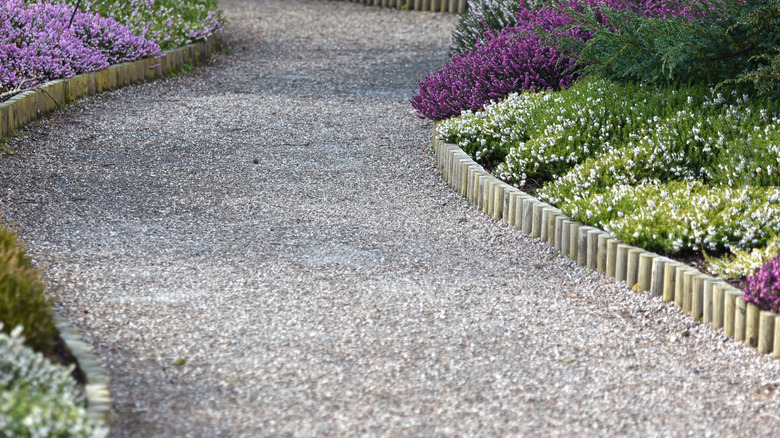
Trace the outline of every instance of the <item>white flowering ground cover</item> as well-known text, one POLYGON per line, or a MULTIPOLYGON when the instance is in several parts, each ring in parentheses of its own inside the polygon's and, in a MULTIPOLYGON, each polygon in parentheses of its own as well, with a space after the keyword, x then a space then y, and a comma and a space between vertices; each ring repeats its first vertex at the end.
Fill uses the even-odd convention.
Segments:
POLYGON ((66 368, 51 362, 41 354, 24 345, 24 339, 21 334, 21 327, 17 327, 9 335, 0 331, 0 397, 0 436, 11 438, 38 437, 92 437, 97 438, 106 436, 108 431, 88 420, 84 406, 83 392, 78 389, 74 380, 71 376, 73 366, 66 368))
MULTIPOLYGON (((578 221, 606 230, 627 243, 668 254, 704 251, 716 253, 765 247, 780 229, 780 104, 769 100, 758 101, 742 93, 692 86, 680 86, 661 89, 633 84, 616 84, 589 78, 564 91, 514 94, 477 112, 467 112, 439 124, 438 138, 457 144, 503 180, 523 189, 538 189, 535 194, 578 221)), ((713 262, 715 273, 740 275, 740 270, 713 262)))

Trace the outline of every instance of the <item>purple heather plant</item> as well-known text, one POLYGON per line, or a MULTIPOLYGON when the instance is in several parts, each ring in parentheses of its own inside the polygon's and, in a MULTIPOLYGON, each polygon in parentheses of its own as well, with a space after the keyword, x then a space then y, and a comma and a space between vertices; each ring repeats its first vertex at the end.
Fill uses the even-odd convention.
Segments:
MULTIPOLYGON (((453 55, 452 60, 439 70, 418 83, 418 92, 411 100, 411 104, 425 118, 440 120, 460 115, 463 110, 477 111, 492 101, 497 101, 514 92, 566 89, 574 83, 582 66, 575 58, 565 55, 553 47, 554 40, 548 44, 540 38, 539 33, 556 35, 560 38, 585 41, 590 38, 591 34, 571 25, 573 19, 563 11, 546 5, 536 8, 528 7, 520 0, 516 23, 497 32, 488 29, 473 51, 453 55)), ((636 11, 644 15, 663 19, 690 15, 690 4, 683 2, 670 2, 663 0, 570 0, 559 6, 569 6, 574 9, 587 5, 595 9, 605 6, 615 9, 636 11)))
POLYGON ((459 115, 464 110, 477 111, 492 100, 496 101, 513 92, 567 88, 574 82, 576 71, 576 62, 550 47, 541 44, 540 40, 532 31, 539 25, 550 31, 568 24, 570 19, 557 11, 546 7, 534 11, 521 6, 518 13, 518 22, 498 32, 487 31, 484 39, 480 41, 474 50, 461 55, 455 54, 445 66, 419 83, 418 93, 411 100, 412 106, 420 112, 423 117, 440 120, 459 115))
POLYGON ((748 277, 746 286, 743 294, 745 301, 756 305, 762 310, 768 310, 780 314, 780 253, 762 265, 755 273, 748 277))
POLYGON ((10 90, 33 87, 49 80, 70 77, 80 73, 102 69, 109 65, 134 60, 160 52, 158 44, 135 35, 126 27, 109 18, 103 18, 94 13, 76 12, 72 25, 68 26, 74 8, 65 5, 40 2, 27 4, 22 0, 0 0, 0 94, 10 90))

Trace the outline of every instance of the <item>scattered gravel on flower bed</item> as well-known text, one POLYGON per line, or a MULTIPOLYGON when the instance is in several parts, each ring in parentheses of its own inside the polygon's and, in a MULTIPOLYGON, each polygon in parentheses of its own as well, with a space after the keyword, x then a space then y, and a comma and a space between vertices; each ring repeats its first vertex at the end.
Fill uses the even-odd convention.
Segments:
POLYGON ((367 7, 352 3, 305 0, 227 0, 222 3, 231 24, 225 35, 235 54, 216 56, 212 64, 180 77, 106 93, 56 114, 9 144, 16 155, 0 157, 0 210, 17 228, 29 251, 47 272, 50 290, 59 296, 58 309, 80 329, 112 377, 114 436, 341 436, 350 435, 717 436, 772 435, 780 425, 780 365, 682 316, 678 310, 581 269, 549 248, 487 218, 453 193, 442 180, 427 149, 433 131, 430 122, 417 119, 408 102, 418 80, 444 62, 455 16, 367 7))

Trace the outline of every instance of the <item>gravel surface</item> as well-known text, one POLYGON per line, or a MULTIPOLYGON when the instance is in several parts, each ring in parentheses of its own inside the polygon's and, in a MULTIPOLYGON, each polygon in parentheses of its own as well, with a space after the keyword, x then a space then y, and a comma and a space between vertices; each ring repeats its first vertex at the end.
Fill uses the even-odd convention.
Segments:
POLYGON ((444 63, 455 17, 314 0, 225 0, 221 3, 232 23, 225 36, 235 53, 217 55, 210 65, 180 77, 126 88, 83 101, 29 128, 30 135, 11 141, 15 156, 0 156, 0 210, 17 228, 28 249, 44 270, 60 311, 80 329, 112 377, 114 436, 594 436, 771 436, 780 428, 780 365, 682 316, 679 311, 576 266, 553 250, 477 213, 443 183, 428 152, 432 123, 417 119, 407 102, 424 73, 444 63))

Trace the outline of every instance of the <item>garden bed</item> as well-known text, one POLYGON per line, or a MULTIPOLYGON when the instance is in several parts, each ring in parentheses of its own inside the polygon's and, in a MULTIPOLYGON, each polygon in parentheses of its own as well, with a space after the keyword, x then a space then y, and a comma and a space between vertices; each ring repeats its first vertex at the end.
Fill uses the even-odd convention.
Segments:
POLYGON ((495 176, 522 189, 531 181, 539 198, 556 206, 576 220, 607 230, 625 242, 667 254, 685 254, 705 251, 720 255, 731 248, 747 249, 765 246, 780 231, 780 117, 780 103, 767 100, 756 100, 747 95, 714 91, 698 86, 656 88, 615 84, 602 80, 584 80, 566 91, 514 94, 477 112, 464 111, 463 116, 443 121, 437 130, 442 140, 457 144, 478 161, 493 167, 495 176))
POLYGON ((759 309, 757 305, 745 302, 742 291, 723 281, 702 273, 694 268, 668 258, 622 242, 608 233, 571 219, 555 207, 531 196, 491 175, 457 145, 440 141, 434 136, 434 148, 439 168, 446 182, 475 206, 494 218, 532 237, 548 243, 563 255, 569 257, 580 265, 623 283, 636 292, 646 292, 676 306, 696 320, 709 324, 716 330, 721 330, 724 335, 755 349, 760 353, 780 358, 780 315, 759 309))
POLYGON ((46 83, 34 89, 28 90, 16 95, 5 102, 0 103, 0 138, 10 134, 15 130, 68 102, 118 87, 162 77, 185 70, 204 62, 219 45, 217 38, 211 39, 164 52, 156 58, 146 58, 131 62, 110 66, 104 69, 46 83))
POLYGON ((631 287, 649 291, 651 281, 656 281, 653 293, 673 301, 696 318, 712 319, 715 283, 744 289, 744 301, 762 311, 780 313, 780 241, 780 36, 780 0, 750 3, 732 0, 678 2, 577 0, 564 3, 505 0, 471 0, 453 34, 452 59, 422 81, 410 104, 424 117, 439 121, 435 139, 454 146, 464 166, 455 177, 459 191, 492 215, 550 243, 585 266, 626 282, 631 287), (684 267, 689 277, 663 277, 665 265, 684 267), (480 172, 467 168, 464 159, 482 164, 480 172), (693 283, 709 287, 709 292, 690 292, 693 283))
POLYGON ((106 0, 98 1, 62 0, 31 2, 20 0, 7 0, 0 8, 0 102, 8 99, 26 89, 32 89, 52 80, 69 78, 84 73, 102 70, 110 66, 152 57, 159 58, 166 56, 162 52, 206 40, 225 25, 216 0, 144 0, 122 1, 106 0))
MULTIPOLYGON (((734 318, 729 336, 758 348, 758 338, 766 339, 758 349, 767 354, 767 335, 759 336, 759 315, 774 309, 773 294, 741 292, 746 277, 777 253, 780 230, 780 102, 701 86, 644 87, 640 84, 618 84, 590 77, 563 91, 511 94, 501 101, 437 124, 436 138, 491 170, 455 175, 464 197, 473 189, 472 200, 491 215, 548 242, 583 265, 614 278, 641 292, 647 290, 682 307, 683 311, 706 322, 723 320, 726 308, 734 318), (740 322, 739 303, 751 319, 740 322), (663 271, 684 272, 685 278, 663 271), (724 301, 733 294, 734 304, 724 301), (520 196, 528 202, 511 199, 520 196)), ((775 330, 767 321, 764 330, 775 330)))

